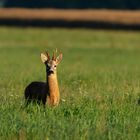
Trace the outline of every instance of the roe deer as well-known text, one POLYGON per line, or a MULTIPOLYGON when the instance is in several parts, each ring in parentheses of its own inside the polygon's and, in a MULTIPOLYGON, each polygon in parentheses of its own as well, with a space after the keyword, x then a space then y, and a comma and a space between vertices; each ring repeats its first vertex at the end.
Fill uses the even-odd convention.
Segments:
POLYGON ((62 54, 61 52, 57 58, 54 51, 53 54, 52 58, 51 60, 50 55, 49 56, 48 52, 44 52, 46 53, 41 53, 41 59, 44 64, 45 64, 46 68, 46 82, 36 82, 36 81, 31 83, 26 87, 25 92, 25 100, 27 101, 27 105, 29 102, 36 101, 37 103, 41 103, 42 102, 44 106, 46 104, 46 100, 50 106, 57 106, 59 103, 60 99, 59 88, 57 78, 57 70, 56 68, 58 64, 59 64, 62 59, 62 54))

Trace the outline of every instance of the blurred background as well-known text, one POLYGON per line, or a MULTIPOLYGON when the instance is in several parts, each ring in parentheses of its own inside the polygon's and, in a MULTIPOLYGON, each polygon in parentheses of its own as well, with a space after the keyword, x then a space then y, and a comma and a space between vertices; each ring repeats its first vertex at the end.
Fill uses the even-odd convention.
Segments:
POLYGON ((82 0, 66 0, 68 1, 60 0, 59 1, 55 0, 48 1, 42 0, 43 1, 33 0, 28 1, 26 0, 0 0, 0 25, 8 25, 25 26, 56 27, 74 27, 97 28, 105 28, 110 29, 108 28, 119 29, 133 29, 135 30, 140 29, 140 14, 139 10, 140 6, 140 1, 138 0, 113 0, 115 1, 109 0, 86 0, 88 1, 82 0))
POLYGON ((31 1, 23 0, 2 0, 0 1, 1 7, 18 7, 35 8, 60 8, 67 9, 74 8, 78 9, 95 8, 101 8, 118 9, 139 9, 140 7, 140 1, 138 0, 105 0, 85 0, 66 0, 68 1, 62 0, 58 0, 60 1, 54 0, 40 0, 42 1, 34 0, 29 0, 31 1))

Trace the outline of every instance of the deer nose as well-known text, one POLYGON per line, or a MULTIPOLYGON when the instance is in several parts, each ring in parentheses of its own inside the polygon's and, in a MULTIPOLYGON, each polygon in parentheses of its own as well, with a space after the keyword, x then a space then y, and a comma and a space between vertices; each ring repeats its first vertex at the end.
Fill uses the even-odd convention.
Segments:
POLYGON ((53 71, 51 70, 48 72, 53 73, 53 71))
POLYGON ((48 74, 53 74, 55 72, 51 69, 49 69, 48 74))
POLYGON ((51 69, 48 71, 53 72, 54 71, 53 68, 49 68, 51 69))

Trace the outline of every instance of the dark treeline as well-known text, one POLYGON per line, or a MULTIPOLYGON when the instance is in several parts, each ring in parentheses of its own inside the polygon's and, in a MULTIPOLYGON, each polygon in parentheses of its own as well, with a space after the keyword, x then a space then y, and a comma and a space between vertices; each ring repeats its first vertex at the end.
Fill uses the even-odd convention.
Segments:
POLYGON ((105 22, 99 21, 100 22, 92 21, 74 21, 58 20, 36 20, 38 19, 30 20, 13 19, 0 19, 0 26, 6 25, 7 26, 11 26, 15 27, 13 26, 20 27, 47 27, 51 28, 55 27, 62 28, 60 27, 65 28, 63 27, 68 28, 76 28, 93 29, 105 29, 109 30, 109 29, 113 30, 112 29, 116 30, 120 29, 121 30, 132 30, 139 31, 140 29, 140 25, 128 25, 116 23, 105 22))
POLYGON ((116 9, 140 9, 140 0, 0 0, 0 6, 3 7, 17 7, 34 8, 52 8, 75 9, 75 8, 78 9, 93 8, 97 8, 97 9, 101 8, 116 9))

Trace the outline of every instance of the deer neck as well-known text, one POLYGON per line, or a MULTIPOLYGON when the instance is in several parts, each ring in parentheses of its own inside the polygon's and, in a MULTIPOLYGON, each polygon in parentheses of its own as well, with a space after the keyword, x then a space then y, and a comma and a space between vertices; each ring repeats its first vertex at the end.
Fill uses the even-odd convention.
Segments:
POLYGON ((54 74, 47 75, 47 80, 48 94, 48 104, 52 106, 55 106, 59 104, 60 97, 59 92, 59 88, 57 78, 57 73, 52 73, 54 74))

